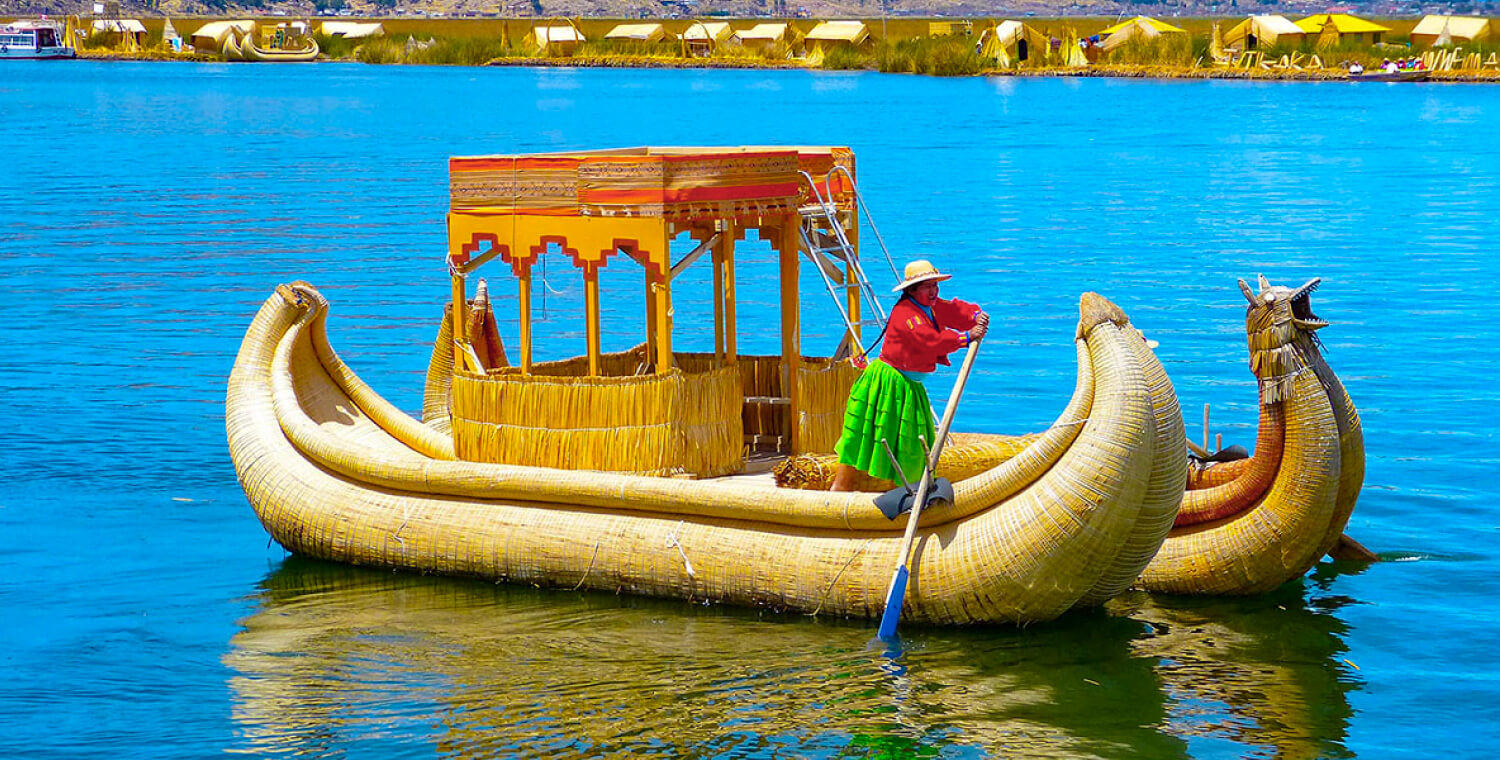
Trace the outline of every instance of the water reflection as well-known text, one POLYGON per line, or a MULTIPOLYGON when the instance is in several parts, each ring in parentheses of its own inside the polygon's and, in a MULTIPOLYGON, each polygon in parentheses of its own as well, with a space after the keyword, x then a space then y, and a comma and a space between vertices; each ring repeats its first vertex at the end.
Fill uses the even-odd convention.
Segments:
POLYGON ((1143 621, 1154 631, 1130 644, 1134 655, 1156 659, 1156 670, 1170 706, 1163 730, 1187 740, 1192 752, 1221 743, 1231 744, 1239 756, 1290 758, 1353 757, 1343 745, 1352 713, 1347 694, 1358 687, 1354 668, 1345 657, 1347 626, 1335 613, 1353 600, 1308 592, 1295 581, 1268 595, 1248 598, 1197 599, 1133 593, 1111 602, 1111 611, 1143 621))
POLYGON ((242 747, 252 753, 339 756, 376 747, 382 756, 597 755, 628 752, 646 756, 794 754, 893 757, 937 751, 1004 756, 1168 758, 1189 756, 1200 741, 1228 741, 1240 752, 1289 757, 1339 754, 1349 712, 1340 668, 1342 624, 1325 610, 1309 609, 1298 592, 1261 601, 1171 603, 1140 595, 1117 601, 1109 609, 1027 629, 916 630, 896 652, 872 642, 866 625, 596 594, 571 594, 365 570, 292 558, 262 582, 256 611, 245 619, 226 656, 242 747))

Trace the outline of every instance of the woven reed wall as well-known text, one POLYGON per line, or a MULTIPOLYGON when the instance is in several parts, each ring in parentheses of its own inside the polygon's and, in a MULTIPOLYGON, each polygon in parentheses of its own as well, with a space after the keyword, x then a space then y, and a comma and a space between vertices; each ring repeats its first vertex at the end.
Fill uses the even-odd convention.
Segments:
POLYGON ((795 406, 798 412, 799 436, 799 453, 832 453, 842 432, 844 415, 850 390, 862 371, 847 361, 834 362, 830 359, 804 357, 799 376, 795 406))
POLYGON ((492 370, 484 376, 456 370, 453 380, 451 403, 455 449, 460 458, 471 461, 658 475, 718 476, 739 470, 743 460, 743 435, 740 417, 743 397, 738 370, 728 367, 691 373, 675 368, 663 374, 638 374, 643 356, 634 350, 601 356, 602 377, 578 377, 587 370, 587 357, 533 365, 533 374, 523 376, 516 367, 492 370))

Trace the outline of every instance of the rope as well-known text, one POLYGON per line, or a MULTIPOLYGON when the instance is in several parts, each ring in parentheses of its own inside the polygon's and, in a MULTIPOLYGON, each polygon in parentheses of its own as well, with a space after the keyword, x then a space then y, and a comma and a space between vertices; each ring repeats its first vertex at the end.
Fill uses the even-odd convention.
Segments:
POLYGON ((815 617, 821 610, 841 576, 853 562, 856 559, 860 557, 873 539, 867 539, 840 569, 835 575, 826 589, 818 605, 809 615, 815 617))
POLYGON ((668 535, 666 544, 668 548, 676 548, 684 563, 687 574, 690 578, 695 578, 696 574, 678 538, 678 534, 685 521, 679 521, 678 525, 674 529, 672 533, 668 535))
POLYGON ((591 572, 593 566, 596 558, 600 543, 596 540, 590 560, 585 572, 577 584, 573 587, 572 591, 577 591, 583 584, 591 572))

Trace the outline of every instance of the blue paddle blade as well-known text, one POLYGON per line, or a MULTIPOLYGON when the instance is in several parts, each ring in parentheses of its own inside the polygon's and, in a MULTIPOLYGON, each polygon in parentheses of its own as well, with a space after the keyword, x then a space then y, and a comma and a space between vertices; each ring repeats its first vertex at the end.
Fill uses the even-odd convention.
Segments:
POLYGON ((893 579, 879 627, 878 636, 885 641, 894 638, 896 634, 908 579, 908 569, 903 563, 897 570, 893 579))

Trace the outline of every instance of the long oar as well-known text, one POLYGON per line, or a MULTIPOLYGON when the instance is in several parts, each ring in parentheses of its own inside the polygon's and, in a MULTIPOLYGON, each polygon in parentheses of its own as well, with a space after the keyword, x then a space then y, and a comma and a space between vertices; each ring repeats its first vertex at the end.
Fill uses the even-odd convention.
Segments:
POLYGON ((913 543, 921 511, 933 483, 935 470, 981 341, 975 341, 970 343, 941 421, 909 515, 902 546, 899 555, 899 562, 892 579, 878 632, 879 638, 889 640, 895 636, 904 599, 909 575, 908 560, 913 543))

